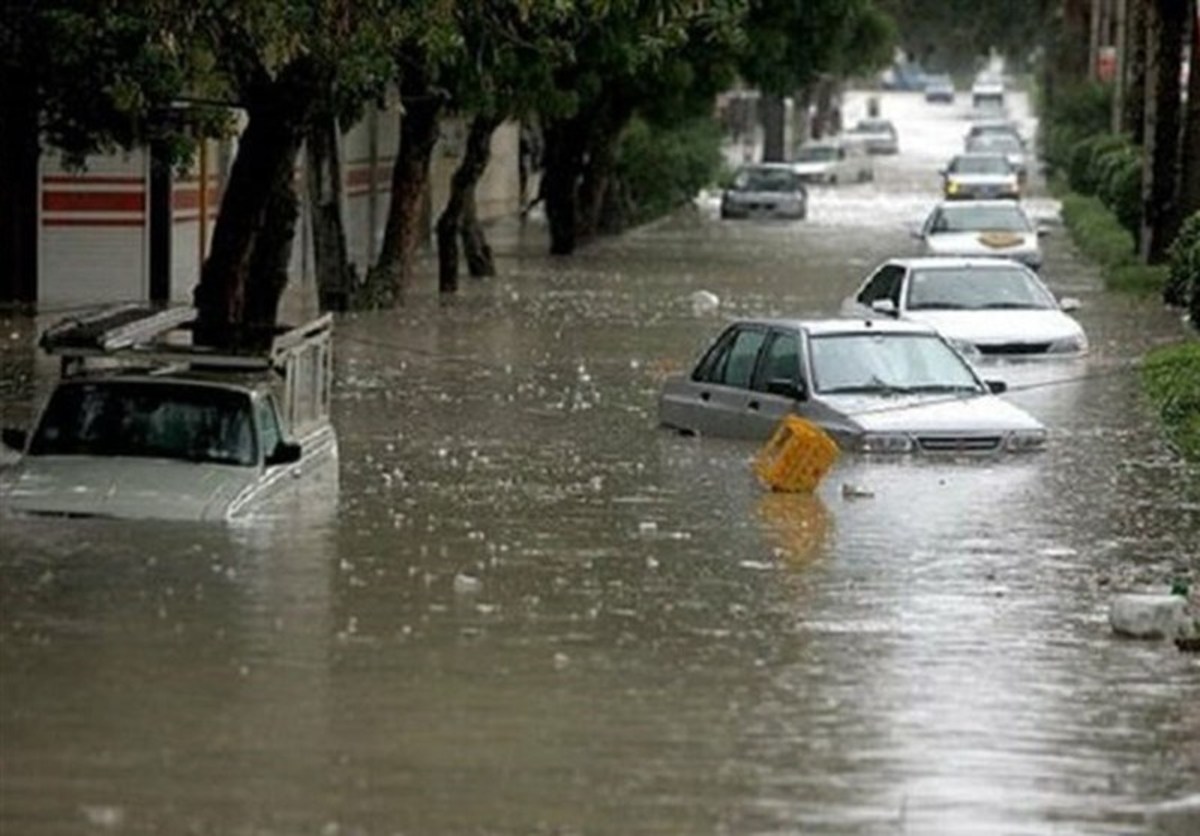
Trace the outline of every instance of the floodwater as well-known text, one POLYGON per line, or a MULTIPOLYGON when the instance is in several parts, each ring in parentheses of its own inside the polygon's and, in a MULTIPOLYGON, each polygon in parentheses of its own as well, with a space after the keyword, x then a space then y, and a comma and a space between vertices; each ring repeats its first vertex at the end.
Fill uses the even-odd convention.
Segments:
MULTIPOLYGON (((815 496, 765 493, 750 474, 754 444, 675 437, 655 427, 655 396, 664 374, 686 367, 728 314, 831 313, 876 261, 913 250, 909 229, 936 200, 937 169, 959 145, 965 109, 925 105, 917 95, 886 94, 881 106, 900 128, 902 155, 879 161, 876 183, 816 190, 805 223, 719 222, 712 202, 561 261, 546 256, 542 229, 496 231, 502 275, 443 303, 423 285, 403 310, 340 319, 335 416, 341 439, 340 474, 269 514, 228 526, 4 519, 0 553, 0 831, 4 834, 322 834, 1147 834, 1200 833, 1200 660, 1165 643, 1117 640, 1106 623, 1112 593, 1200 577, 1200 472, 1171 457, 1139 392, 1135 361, 1150 347, 1183 338, 1182 323, 1154 301, 1104 294, 1094 269, 1078 261, 1061 227, 1047 237, 1045 277, 1057 293, 1078 297, 1094 350, 1085 361, 989 370, 1013 384, 1011 398, 1050 426, 1049 449, 1034 456, 965 462, 840 460, 815 496), (695 315, 688 295, 703 288, 723 300, 719 315, 695 315)), ((1055 203, 1033 197, 1034 212, 1052 220, 1055 203)), ((7 391, 4 418, 28 413, 7 391)), ((851 97, 846 118, 862 115, 864 98, 851 97)))

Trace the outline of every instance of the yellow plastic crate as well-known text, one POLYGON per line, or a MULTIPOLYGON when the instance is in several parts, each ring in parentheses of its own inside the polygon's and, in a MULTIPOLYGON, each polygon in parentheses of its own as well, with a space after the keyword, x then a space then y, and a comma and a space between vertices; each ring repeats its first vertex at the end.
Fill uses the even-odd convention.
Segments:
POLYGON ((795 415, 788 415, 781 420, 771 438, 756 456, 753 467, 759 478, 773 490, 787 492, 813 492, 836 460, 839 450, 835 441, 817 425, 795 415))

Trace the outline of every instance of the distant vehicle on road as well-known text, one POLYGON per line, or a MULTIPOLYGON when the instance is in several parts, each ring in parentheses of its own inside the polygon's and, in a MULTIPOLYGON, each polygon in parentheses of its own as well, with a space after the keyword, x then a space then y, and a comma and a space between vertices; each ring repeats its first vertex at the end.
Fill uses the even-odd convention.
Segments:
POLYGON ((1003 154, 1016 172, 1019 184, 1023 184, 1027 181, 1028 171, 1027 155, 1024 144, 1018 137, 1010 133, 992 132, 977 134, 966 139, 964 143, 965 151, 969 153, 980 153, 984 154, 997 153, 1003 154))
POLYGON ((1080 324, 1065 312, 1078 308, 1077 299, 1058 300, 1031 270, 1009 259, 964 259, 949 257, 891 259, 878 267, 843 304, 843 313, 852 316, 877 316, 881 314, 933 326, 965 355, 1024 359, 1081 355, 1088 350, 1088 341, 1080 324))
POLYGON ((931 211, 922 225, 913 235, 920 240, 920 253, 930 255, 953 255, 965 257, 992 257, 1011 258, 1036 271, 1042 266, 1042 255, 1039 239, 1042 232, 1031 220, 1019 203, 1009 200, 988 200, 984 201, 942 201, 931 211))
POLYGON ((896 154, 899 150, 898 131, 890 120, 879 118, 870 118, 858 121, 852 129, 847 132, 847 136, 863 142, 869 153, 876 154, 896 154))
POLYGON ((1045 444, 1045 429, 1036 419, 993 394, 1004 390, 1003 382, 984 383, 972 366, 929 325, 878 319, 795 320, 737 319, 712 342, 689 375, 670 378, 664 385, 659 401, 659 423, 685 433, 766 440, 784 415, 795 413, 825 429, 844 449, 867 453, 925 453, 980 454, 1037 450, 1045 444))
POLYGON ((885 90, 910 91, 922 91, 925 83, 925 72, 919 64, 910 62, 897 62, 880 75, 880 85, 885 90))
POLYGON ((949 200, 1009 199, 1015 200, 1020 198, 1020 179, 1016 170, 1003 153, 969 153, 955 156, 946 167, 941 170, 944 197, 949 200))
POLYGON ((935 103, 953 103, 955 98, 955 88, 951 77, 946 74, 935 74, 926 76, 924 87, 924 97, 926 102, 935 103))
POLYGON ((825 140, 817 140, 800 145, 793 154, 792 167, 805 183, 832 184, 871 181, 874 177, 874 164, 863 143, 836 137, 825 140))
POLYGON ((278 329, 261 351, 216 351, 189 345, 193 308, 154 310, 126 305, 62 322, 43 333, 41 347, 62 361, 63 373, 31 431, 4 429, 3 444, 21 453, 14 464, 0 471, 0 511, 6 514, 73 517, 151 518, 173 520, 228 520, 255 512, 302 476, 309 477, 325 464, 336 465, 337 439, 329 419, 332 320, 328 315, 296 329, 278 329))
POLYGON ((1003 80, 996 76, 988 74, 980 74, 974 81, 971 92, 972 107, 978 109, 988 109, 992 108, 1003 109, 1005 102, 1005 86, 1003 80))
POLYGON ((764 163, 744 166, 738 169, 729 187, 723 191, 720 206, 720 216, 725 219, 759 217, 773 217, 795 219, 804 219, 807 215, 807 192, 799 174, 788 163, 764 163))

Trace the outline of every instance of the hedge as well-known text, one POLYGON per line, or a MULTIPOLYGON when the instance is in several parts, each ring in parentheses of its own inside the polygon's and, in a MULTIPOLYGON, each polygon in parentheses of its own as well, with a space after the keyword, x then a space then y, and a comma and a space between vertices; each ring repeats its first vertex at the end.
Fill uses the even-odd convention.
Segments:
POLYGON ((1142 366, 1142 378, 1144 390, 1161 417, 1168 440, 1172 447, 1186 459, 1200 462, 1200 341, 1192 341, 1154 350, 1147 355, 1142 366))

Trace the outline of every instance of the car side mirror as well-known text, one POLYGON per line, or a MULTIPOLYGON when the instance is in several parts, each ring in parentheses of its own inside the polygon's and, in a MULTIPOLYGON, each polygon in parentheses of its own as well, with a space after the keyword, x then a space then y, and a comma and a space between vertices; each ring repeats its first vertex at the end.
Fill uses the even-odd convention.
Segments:
POLYGON ((881 314, 891 317, 898 317, 898 310, 895 301, 889 298, 881 298, 872 301, 870 307, 872 311, 881 314))
POLYGON ((4 445, 15 450, 20 451, 24 450, 29 436, 25 430, 16 428, 4 428, 0 433, 0 439, 4 445))
POLYGON ((302 446, 297 442, 280 441, 266 458, 266 464, 270 466, 295 463, 300 460, 302 453, 302 446))
POLYGON ((776 378, 767 381, 766 386, 766 390, 770 394, 788 398, 798 401, 806 400, 807 396, 806 390, 803 384, 788 378, 776 378))
POLYGON ((1042 226, 1037 226, 1036 233, 1039 238, 1047 236, 1050 232, 1049 228, 1042 226))
POLYGON ((1008 387, 1006 382, 1002 380, 989 380, 985 382, 989 391, 993 394, 1001 394, 1007 391, 1008 387))
POLYGON ((945 177, 948 175, 948 169, 946 168, 940 168, 939 167, 938 172, 940 176, 945 177))
POLYGON ((1082 303, 1079 299, 1072 297, 1063 297, 1059 302, 1059 309, 1065 312, 1075 311, 1082 307, 1082 303))

